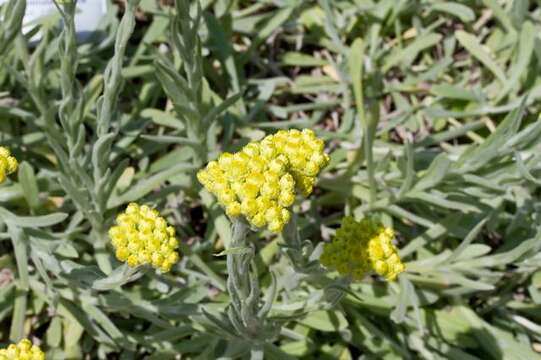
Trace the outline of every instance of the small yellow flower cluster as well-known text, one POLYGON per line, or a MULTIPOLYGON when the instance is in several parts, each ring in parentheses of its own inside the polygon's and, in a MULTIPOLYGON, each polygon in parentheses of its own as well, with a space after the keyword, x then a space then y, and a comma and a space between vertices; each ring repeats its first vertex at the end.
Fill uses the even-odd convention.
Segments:
POLYGON ((5 349, 0 349, 0 360, 44 360, 45 356, 44 352, 37 346, 32 344, 31 340, 25 339, 16 344, 11 344, 5 349))
POLYGON ((124 212, 117 217, 117 225, 112 227, 109 231, 109 235, 116 250, 116 257, 121 261, 126 262, 131 267, 135 267, 139 265, 149 264, 165 273, 169 271, 174 264, 179 260, 179 255, 176 251, 179 245, 175 235, 175 229, 167 224, 166 220, 161 216, 157 210, 152 209, 145 205, 140 206, 134 203, 130 203, 124 212))
POLYGON ((352 217, 345 217, 332 242, 325 244, 320 260, 323 266, 336 270, 343 275, 350 275, 355 280, 361 280, 369 271, 374 271, 390 281, 395 280, 396 276, 406 269, 399 256, 397 249, 393 244, 394 234, 393 230, 384 226, 372 219, 366 218, 357 223, 352 217))
POLYGON ((317 138, 312 130, 308 129, 301 131, 296 130, 282 131, 278 131, 276 134, 268 136, 262 140, 262 144, 272 144, 276 150, 276 153, 287 157, 289 165, 289 171, 293 176, 296 185, 304 196, 311 195, 318 173, 329 163, 329 156, 324 151, 324 143, 322 139, 317 138))
POLYGON ((305 129, 301 131, 297 130, 279 131, 273 135, 268 136, 259 142, 251 142, 240 151, 234 154, 224 153, 215 161, 209 162, 206 167, 197 174, 199 180, 209 192, 214 194, 225 209, 228 215, 232 217, 243 215, 253 225, 257 227, 263 227, 267 226, 270 231, 281 232, 284 226, 290 219, 289 207, 295 202, 295 188, 299 189, 305 197, 312 192, 316 177, 322 168, 327 165, 329 158, 324 152, 324 144, 322 140, 317 138, 312 130, 305 129))
POLYGON ((13 157, 8 149, 0 146, 0 183, 5 181, 7 175, 13 173, 17 170, 18 164, 17 160, 13 157))

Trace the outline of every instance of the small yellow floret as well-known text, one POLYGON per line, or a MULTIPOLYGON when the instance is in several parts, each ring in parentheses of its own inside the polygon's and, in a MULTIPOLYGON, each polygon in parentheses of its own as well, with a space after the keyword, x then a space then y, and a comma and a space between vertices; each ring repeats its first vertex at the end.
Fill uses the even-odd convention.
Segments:
POLYGON ((4 349, 0 349, 0 360, 44 360, 45 356, 44 352, 37 346, 32 344, 31 340, 25 339, 16 344, 12 344, 4 349))
POLYGON ((394 232, 372 219, 366 218, 358 222, 351 217, 345 217, 332 242, 325 244, 320 260, 325 267, 336 270, 343 275, 350 275, 355 280, 361 280, 368 272, 373 271, 391 281, 395 280, 398 275, 406 269, 398 254, 398 250, 392 242, 394 238, 394 232))
POLYGON ((17 160, 13 157, 8 149, 0 146, 0 183, 4 182, 7 176, 8 175, 13 173, 17 170, 18 164, 17 160))
POLYGON ((125 262, 131 267, 135 267, 140 265, 149 264, 164 272, 168 272, 171 268, 179 259, 179 255, 176 251, 179 245, 178 241, 175 236, 175 229, 167 224, 166 220, 162 218, 157 210, 152 209, 145 205, 140 206, 134 203, 130 203, 127 207, 124 213, 118 215, 117 220, 117 225, 110 228, 109 233, 112 243, 115 248, 115 254, 118 260, 125 262))
POLYGON ((209 162, 206 167, 197 174, 198 179, 208 191, 215 195, 220 203, 225 209, 227 214, 232 217, 244 216, 251 224, 257 227, 265 227, 274 232, 280 232, 290 219, 288 208, 293 205, 295 198, 295 188, 299 189, 304 196, 308 196, 312 191, 317 176, 323 167, 327 165, 329 158, 324 152, 324 142, 317 138, 312 130, 306 129, 302 131, 296 130, 280 131, 263 139, 262 141, 250 143, 236 154, 224 153, 215 161, 209 162))

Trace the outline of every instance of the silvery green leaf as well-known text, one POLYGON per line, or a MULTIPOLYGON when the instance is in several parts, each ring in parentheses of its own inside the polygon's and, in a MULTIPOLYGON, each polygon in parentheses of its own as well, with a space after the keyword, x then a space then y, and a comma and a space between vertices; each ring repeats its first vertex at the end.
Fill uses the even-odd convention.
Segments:
POLYGON ((11 225, 24 228, 27 227, 46 227, 60 223, 65 220, 69 215, 65 213, 55 213, 47 215, 39 216, 18 216, 10 212, 4 208, 0 208, 0 220, 11 225))
POLYGON ((106 277, 94 280, 92 284, 92 288, 101 291, 105 291, 119 288, 125 284, 136 280, 141 277, 143 273, 142 269, 129 267, 127 264, 122 264, 106 277))

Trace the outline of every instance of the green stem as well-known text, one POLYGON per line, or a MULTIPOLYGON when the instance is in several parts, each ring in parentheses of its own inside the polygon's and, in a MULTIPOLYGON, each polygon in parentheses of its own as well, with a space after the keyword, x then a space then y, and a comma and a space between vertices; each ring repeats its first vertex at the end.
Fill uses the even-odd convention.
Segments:
POLYGON ((249 229, 248 225, 242 220, 237 218, 238 219, 233 220, 232 225, 233 230, 232 232, 232 236, 231 247, 235 247, 244 246, 246 245, 246 236, 249 229))
POLYGON ((376 191, 375 168, 373 154, 373 137, 371 136, 371 132, 368 126, 364 130, 364 146, 366 158, 369 186, 369 203, 371 207, 376 201, 376 191))
MULTIPOLYGON (((245 261, 251 259, 245 259, 247 254, 241 253, 227 253, 227 263, 228 277, 227 284, 231 298, 240 299, 247 296, 247 292, 248 282, 247 273, 243 271, 239 271, 245 261)), ((240 219, 235 219, 232 224, 232 238, 230 244, 230 248, 238 248, 246 246, 246 235, 249 227, 240 219)))
POLYGON ((230 297, 230 305, 228 309, 228 313, 229 321, 236 331, 238 336, 251 344, 251 354, 261 354, 262 344, 272 337, 272 326, 268 327, 265 320, 268 311, 264 310, 260 315, 260 310, 267 308, 269 303, 261 307, 260 302, 260 290, 258 277, 254 261, 254 247, 247 245, 246 236, 249 229, 248 225, 241 219, 235 219, 233 222, 233 233, 228 254, 227 255, 227 267, 228 273, 227 286, 230 297))

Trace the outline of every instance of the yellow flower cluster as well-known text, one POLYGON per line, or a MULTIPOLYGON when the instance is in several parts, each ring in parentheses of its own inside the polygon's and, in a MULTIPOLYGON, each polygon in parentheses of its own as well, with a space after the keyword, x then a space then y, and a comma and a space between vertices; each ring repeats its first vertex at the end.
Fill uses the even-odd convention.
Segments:
POLYGON ((44 360, 45 356, 44 352, 37 346, 32 344, 31 340, 25 339, 16 344, 11 344, 5 349, 0 349, 0 360, 44 360))
POLYGON ((130 203, 124 212, 117 217, 117 225, 112 227, 109 231, 109 235, 116 250, 116 257, 121 261, 126 262, 131 267, 135 267, 140 265, 149 264, 165 273, 169 271, 174 264, 179 260, 179 255, 176 251, 179 245, 175 235, 175 229, 167 224, 166 220, 161 216, 157 210, 152 209, 145 205, 140 206, 134 203, 130 203))
POLYGON ((0 183, 5 181, 7 175, 13 173, 17 170, 18 164, 17 160, 13 157, 8 149, 0 146, 0 183))
POLYGON ((393 245, 394 233, 392 229, 385 227, 372 219, 366 218, 357 223, 352 217, 345 217, 332 242, 326 243, 321 256, 320 261, 325 267, 337 270, 341 275, 349 275, 355 280, 361 280, 371 270, 391 281, 406 269, 398 254, 397 248, 393 245))
POLYGON ((207 190, 215 195, 230 217, 236 217, 242 215, 253 225, 257 227, 263 227, 267 226, 270 231, 281 232, 284 226, 290 219, 289 207, 295 202, 295 188, 299 189, 304 196, 308 196, 312 192, 316 177, 322 168, 326 166, 329 160, 328 155, 324 153, 324 143, 321 139, 317 138, 311 129, 279 131, 273 135, 269 135, 259 142, 251 142, 240 151, 234 154, 224 152, 216 161, 212 161, 207 164, 206 168, 198 172, 197 177, 207 190))

